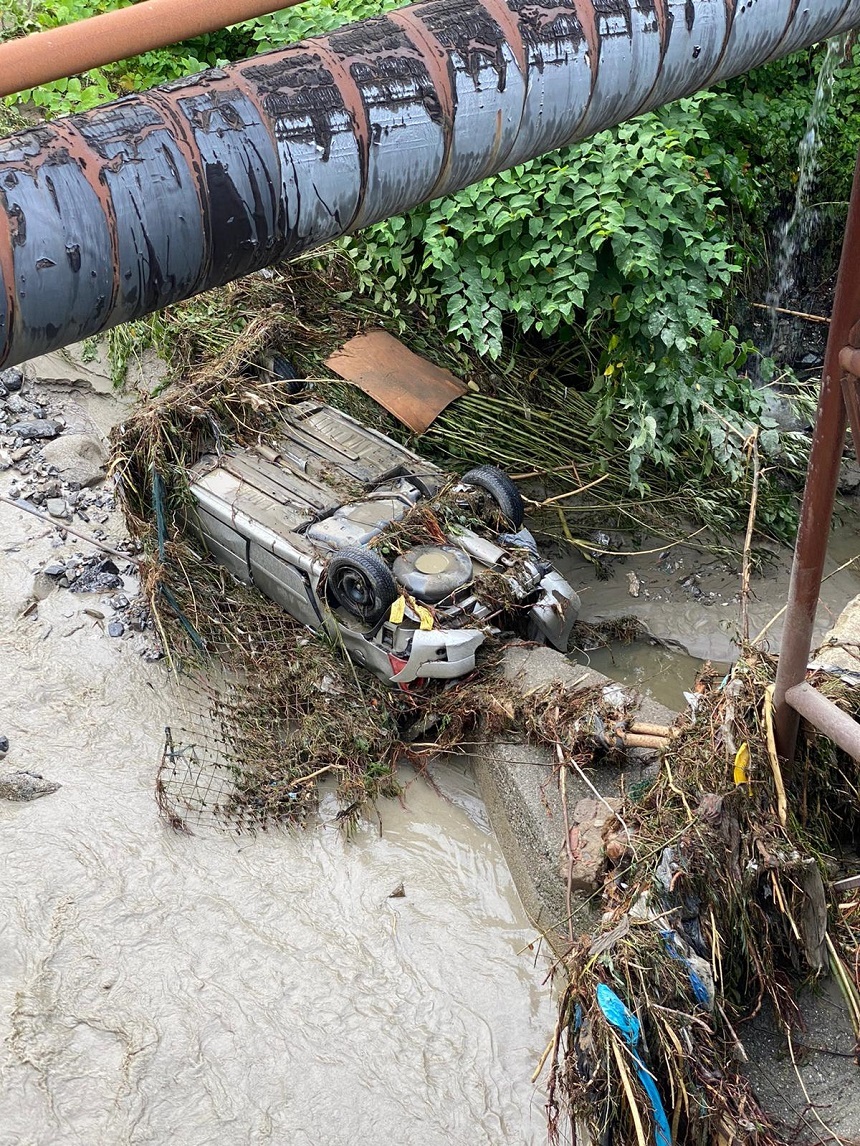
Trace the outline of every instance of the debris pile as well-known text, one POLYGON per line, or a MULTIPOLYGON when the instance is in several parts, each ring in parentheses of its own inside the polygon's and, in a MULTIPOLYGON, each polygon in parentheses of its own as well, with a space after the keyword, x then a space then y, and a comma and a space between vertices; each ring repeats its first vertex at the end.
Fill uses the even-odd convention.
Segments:
MULTIPOLYGON (((799 1022, 797 988, 802 981, 830 971, 842 990, 860 1047, 860 901, 827 887, 839 870, 839 856, 857 840, 859 768, 817 736, 810 736, 791 775, 782 775, 770 733, 773 659, 750 649, 723 683, 705 675, 699 681, 695 714, 666 745, 657 781, 644 793, 631 794, 604 827, 606 873, 599 928, 575 941, 561 961, 568 981, 550 1054, 549 1112, 553 1132, 558 1137, 563 1117, 593 1140, 643 1144, 647 1142, 774 1143, 793 1140, 765 1116, 744 1073, 743 1021, 766 1004, 772 1007, 792 1049, 799 1022), (621 824, 631 835, 619 846, 621 824)), ((852 714, 860 712, 858 691, 832 679, 827 687, 852 714)))

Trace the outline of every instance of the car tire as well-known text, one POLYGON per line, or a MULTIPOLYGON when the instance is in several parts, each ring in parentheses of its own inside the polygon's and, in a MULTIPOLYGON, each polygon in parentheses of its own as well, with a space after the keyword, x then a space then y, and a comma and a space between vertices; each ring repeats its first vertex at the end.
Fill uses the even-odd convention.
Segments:
POLYGON ((326 589, 330 602, 367 624, 376 625, 383 617, 400 594, 391 571, 382 559, 374 552, 356 547, 349 547, 336 552, 330 560, 327 570, 326 589))
POLYGON ((521 529, 524 518, 524 505, 519 491, 511 479, 501 470, 494 466, 486 465, 469 470, 461 479, 463 484, 475 487, 489 494, 504 518, 517 530, 521 529))

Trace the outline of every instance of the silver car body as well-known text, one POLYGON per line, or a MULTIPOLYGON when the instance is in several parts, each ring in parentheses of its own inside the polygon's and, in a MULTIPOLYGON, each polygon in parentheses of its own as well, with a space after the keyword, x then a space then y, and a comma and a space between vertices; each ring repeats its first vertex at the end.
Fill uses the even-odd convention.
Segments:
MULTIPOLYGON (((492 629, 493 610, 470 593, 471 580, 432 610, 435 622, 430 629, 422 602, 407 594, 402 619, 385 618, 375 626, 365 625, 327 602, 323 583, 328 562, 338 549, 368 546, 388 525, 404 517, 420 500, 432 496, 453 478, 390 439, 324 403, 305 400, 293 406, 275 443, 204 456, 193 469, 191 486, 200 533, 213 556, 243 582, 250 583, 309 628, 341 640, 353 659, 393 683, 403 685, 420 678, 455 679, 475 669, 475 653, 492 629)), ((466 528, 451 532, 448 542, 467 555, 474 576, 489 570, 504 575, 510 591, 527 610, 534 636, 565 650, 579 607, 579 598, 567 582, 539 556, 534 540, 527 530, 492 541, 466 528)))

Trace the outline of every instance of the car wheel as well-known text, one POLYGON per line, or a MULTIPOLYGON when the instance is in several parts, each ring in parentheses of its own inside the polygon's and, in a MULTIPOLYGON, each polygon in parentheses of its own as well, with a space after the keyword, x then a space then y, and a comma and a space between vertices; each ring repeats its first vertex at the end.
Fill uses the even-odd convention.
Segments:
POLYGON ((390 608, 399 595, 397 587, 390 569, 376 553, 352 546, 336 552, 329 562, 327 573, 327 592, 333 603, 367 624, 376 624, 390 608))
POLYGON ((524 518, 524 505, 518 489, 511 479, 501 470, 493 466, 485 465, 468 471, 461 479, 462 483, 480 489, 488 494, 504 518, 517 530, 521 528, 524 518))

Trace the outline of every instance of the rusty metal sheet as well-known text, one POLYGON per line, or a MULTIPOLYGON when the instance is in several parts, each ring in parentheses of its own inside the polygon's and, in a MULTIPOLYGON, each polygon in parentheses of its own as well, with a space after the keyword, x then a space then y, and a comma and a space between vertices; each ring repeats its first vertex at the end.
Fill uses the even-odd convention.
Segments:
POLYGON ((326 361, 326 365, 336 374, 355 385, 417 434, 422 434, 451 402, 466 392, 466 386, 452 374, 417 355, 384 330, 373 330, 350 339, 326 361))

